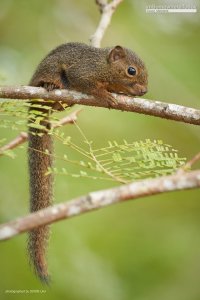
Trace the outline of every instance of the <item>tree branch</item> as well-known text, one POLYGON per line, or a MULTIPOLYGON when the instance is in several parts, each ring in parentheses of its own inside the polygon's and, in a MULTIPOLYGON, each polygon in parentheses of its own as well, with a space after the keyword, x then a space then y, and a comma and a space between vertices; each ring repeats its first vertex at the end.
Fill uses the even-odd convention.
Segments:
POLYGON ((13 149, 17 147, 27 141, 28 138, 28 134, 25 132, 20 132, 20 134, 14 139, 7 144, 0 148, 0 156, 4 154, 5 151, 13 149))
POLYGON ((196 155, 189 161, 185 164, 185 168, 186 170, 191 168, 192 166, 193 165, 199 161, 200 161, 200 152, 196 155))
MULTIPOLYGON (((0 156, 3 155, 3 152, 13 149, 22 144, 28 140, 28 133, 24 132, 21 132, 17 137, 7 144, 0 148, 0 156)), ((77 120, 77 116, 81 111, 81 109, 80 109, 71 113, 60 120, 59 121, 59 122, 53 125, 53 128, 55 128, 66 125, 67 124, 72 124, 77 120)))
MULTIPOLYGON (((158 117, 192 124, 196 125, 200 125, 200 110, 184 106, 157 101, 150 100, 142 98, 134 98, 123 95, 113 94, 113 97, 117 100, 117 104, 113 104, 112 108, 119 110, 139 113, 158 117)), ((17 87, 13 86, 0 86, 0 98, 19 99, 37 99, 37 98, 49 100, 61 101, 67 103, 68 105, 79 104, 90 106, 94 106, 101 107, 110 108, 108 103, 102 100, 97 99, 90 95, 82 94, 75 91, 63 90, 55 90, 48 93, 44 88, 40 87, 22 86, 17 87)))
POLYGON ((73 200, 58 204, 28 215, 7 223, 0 225, 0 240, 4 240, 9 239, 17 235, 43 225, 50 224, 63 219, 67 219, 78 215, 105 207, 119 202, 123 202, 132 199, 149 196, 157 194, 179 190, 191 189, 200 187, 200 170, 197 171, 185 172, 181 174, 175 174, 154 179, 147 179, 113 188, 109 189, 92 192, 85 196, 78 197, 73 200))
POLYGON ((197 154, 185 164, 180 168, 177 170, 177 174, 179 175, 185 172, 186 171, 190 170, 194 164, 198 162, 199 160, 200 162, 200 152, 197 154))
POLYGON ((95 47, 100 47, 100 44, 104 34, 106 30, 110 23, 112 16, 115 11, 117 7, 123 0, 112 0, 112 1, 108 3, 108 0, 96 0, 96 2, 99 7, 101 15, 101 18, 98 26, 95 32, 91 37, 90 40, 90 44, 95 47))

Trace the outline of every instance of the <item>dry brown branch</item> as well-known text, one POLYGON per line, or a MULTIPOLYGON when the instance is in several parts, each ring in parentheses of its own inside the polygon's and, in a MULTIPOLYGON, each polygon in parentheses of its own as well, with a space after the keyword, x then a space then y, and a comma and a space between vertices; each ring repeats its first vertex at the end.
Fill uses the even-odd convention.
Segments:
POLYGON ((113 188, 92 192, 85 196, 79 197, 70 201, 55 205, 12 221, 1 225, 0 228, 0 240, 4 240, 9 239, 17 235, 43 225, 50 224, 63 219, 67 219, 78 215, 105 207, 116 203, 139 198, 167 192, 189 189, 200 188, 200 170, 197 171, 185 172, 181 174, 175 174, 154 179, 147 179, 113 188))
POLYGON ((8 150, 10 150, 17 147, 18 146, 22 144, 26 141, 27 141, 28 137, 28 134, 25 132, 21 132, 18 136, 7 144, 0 148, 0 156, 4 154, 2 153, 8 150))
MULTIPOLYGON (((17 137, 7 144, 0 148, 0 156, 3 155, 3 152, 13 149, 27 141, 28 137, 28 134, 25 132, 21 132, 17 137)), ((55 124, 52 126, 55 128, 66 125, 67 124, 73 124, 76 120, 77 122, 77 116, 81 111, 81 109, 80 109, 71 113, 67 116, 66 116, 60 120, 55 124)))
POLYGON ((200 152, 189 161, 185 164, 185 168, 188 169, 190 169, 193 165, 199 161, 200 161, 200 152))
POLYGON ((186 163, 186 164, 181 167, 181 168, 177 170, 177 173, 178 175, 184 173, 186 171, 190 170, 194 164, 198 162, 199 160, 200 162, 200 152, 191 159, 187 162, 186 163))
POLYGON ((105 34, 105 32, 110 23, 112 16, 115 11, 117 7, 123 0, 113 0, 110 2, 107 1, 109 0, 96 0, 96 2, 99 7, 101 15, 101 18, 98 26, 95 32, 91 37, 90 40, 91 45, 95 47, 100 47, 100 44, 104 34, 105 34))
MULTIPOLYGON (((157 101, 150 100, 142 98, 134 98, 123 95, 113 94, 113 97, 117 100, 117 104, 113 104, 112 108, 119 110, 139 113, 158 117, 192 124, 196 125, 200 125, 200 110, 196 109, 175 104, 168 103, 157 101)), ((109 104, 107 102, 97 99, 92 96, 79 93, 75 91, 63 90, 55 90, 48 93, 43 87, 17 86, 19 87, 11 86, 0 86, 0 98, 21 99, 49 99, 57 101, 63 101, 69 105, 76 104, 80 104, 89 106, 93 106, 109 108, 109 104)))

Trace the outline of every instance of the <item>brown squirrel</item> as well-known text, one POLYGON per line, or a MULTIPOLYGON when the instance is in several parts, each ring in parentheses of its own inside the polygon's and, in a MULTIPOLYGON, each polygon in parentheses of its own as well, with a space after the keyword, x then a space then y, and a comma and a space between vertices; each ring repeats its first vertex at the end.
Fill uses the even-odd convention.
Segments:
MULTIPOLYGON (((126 48, 119 46, 112 48, 97 48, 80 43, 68 43, 59 46, 48 54, 39 65, 34 74, 29 84, 31 86, 38 86, 46 88, 47 90, 60 89, 67 89, 74 90, 93 95, 103 101, 107 101, 111 108, 115 100, 111 93, 122 93, 127 95, 138 96, 144 95, 147 91, 147 70, 142 60, 132 51, 126 48)), ((49 167, 52 167, 52 160, 53 148, 52 137, 47 133, 50 126, 48 119, 48 114, 41 108, 37 108, 38 112, 43 113, 44 117, 40 122, 47 130, 34 128, 33 124, 34 120, 30 117, 29 124, 29 148, 28 152, 29 162, 30 184, 30 201, 31 213, 49 206, 52 202, 53 178, 52 174, 45 175, 49 167), (48 150, 49 156, 44 152, 48 150)), ((37 275, 43 283, 49 283, 49 278, 45 256, 49 233, 49 226, 42 226, 31 231, 29 235, 28 248, 30 259, 37 275)), ((60 110, 57 103, 51 107, 60 110)), ((29 112, 31 115, 31 110, 36 108, 31 107, 29 112)))

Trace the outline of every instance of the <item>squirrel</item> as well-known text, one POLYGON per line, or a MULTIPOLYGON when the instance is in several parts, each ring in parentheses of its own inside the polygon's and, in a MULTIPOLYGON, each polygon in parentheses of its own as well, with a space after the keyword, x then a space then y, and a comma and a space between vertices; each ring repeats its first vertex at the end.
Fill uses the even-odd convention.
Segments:
MULTIPOLYGON (((54 89, 65 89, 74 90, 94 96, 102 101, 106 101, 111 108, 116 101, 111 93, 121 93, 126 95, 141 96, 147 92, 148 77, 145 65, 135 52, 120 46, 116 46, 112 48, 97 48, 81 43, 67 43, 59 46, 50 52, 41 62, 38 66, 29 84, 30 86, 43 87, 50 91, 54 89)), ((30 116, 28 125, 29 131, 29 140, 28 153, 30 185, 30 211, 34 212, 52 205, 53 189, 53 174, 46 175, 47 170, 53 166, 53 145, 52 138, 48 131, 50 128, 49 115, 52 109, 46 111, 40 107, 34 107, 36 101, 32 101, 29 111, 30 116), (44 130, 33 125, 34 120, 31 116, 31 110, 37 110, 40 115, 40 119, 39 124, 44 126, 44 130)), ((46 257, 46 252, 49 235, 49 226, 45 225, 29 231, 28 250, 31 263, 38 278, 44 283, 48 284, 50 279, 47 266, 46 257)), ((44 100, 44 105, 50 105, 53 110, 62 110, 62 105, 57 102, 53 104, 47 104, 44 100)))

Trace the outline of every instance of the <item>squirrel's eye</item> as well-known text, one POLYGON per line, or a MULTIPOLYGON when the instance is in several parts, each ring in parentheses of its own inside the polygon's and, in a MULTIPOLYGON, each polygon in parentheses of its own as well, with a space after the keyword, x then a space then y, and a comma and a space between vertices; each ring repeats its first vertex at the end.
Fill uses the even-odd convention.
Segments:
POLYGON ((128 74, 133 76, 136 75, 136 69, 133 67, 129 67, 128 70, 128 74))

